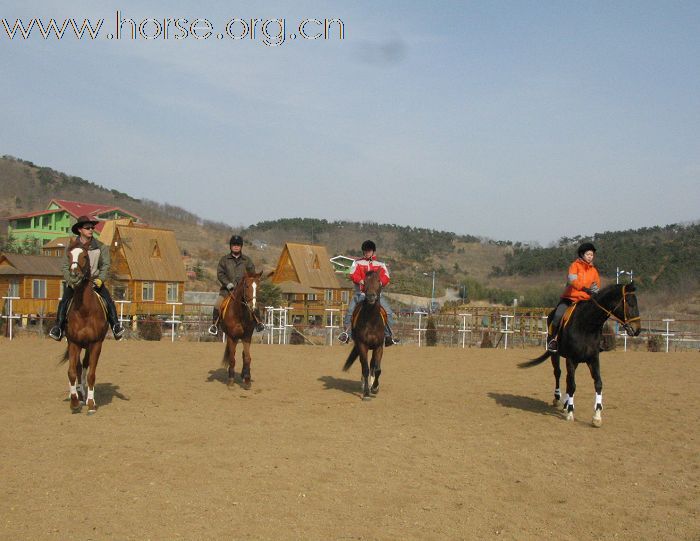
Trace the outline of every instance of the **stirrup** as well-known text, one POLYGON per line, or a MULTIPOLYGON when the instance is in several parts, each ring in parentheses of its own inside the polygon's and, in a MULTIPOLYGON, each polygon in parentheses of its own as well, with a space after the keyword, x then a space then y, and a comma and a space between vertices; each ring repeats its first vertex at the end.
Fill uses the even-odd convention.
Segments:
POLYGON ((344 331, 338 336, 338 340, 342 343, 345 344, 349 343, 350 339, 348 332, 344 331))
POLYGON ((218 328, 216 324, 212 324, 208 329, 208 333, 215 336, 218 335, 218 328))
POLYGON ((552 353, 557 353, 558 351, 558 342, 556 338, 552 338, 547 344, 547 351, 551 352, 552 353))
POLYGON ((393 345, 397 344, 401 341, 399 339, 395 338, 391 335, 387 336, 385 336, 384 345, 385 347, 389 347, 393 345))
POLYGON ((53 339, 57 341, 61 341, 63 334, 61 328, 57 325, 53 327, 49 331, 48 335, 53 339))
POLYGON ((257 332, 261 332, 265 330, 265 324, 260 322, 258 322, 255 327, 255 331, 257 332))
POLYGON ((125 331, 124 327, 119 323, 117 323, 112 329, 115 340, 121 340, 124 335, 125 331))

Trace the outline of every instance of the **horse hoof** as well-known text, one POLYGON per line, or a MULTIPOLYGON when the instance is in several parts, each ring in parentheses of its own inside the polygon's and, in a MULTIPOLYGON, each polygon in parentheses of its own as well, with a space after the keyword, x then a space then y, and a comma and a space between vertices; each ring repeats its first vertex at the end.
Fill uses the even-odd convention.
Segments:
POLYGON ((373 387, 370 389, 370 393, 373 395, 374 395, 378 394, 379 390, 378 386, 377 388, 373 387))
POLYGON ((592 426, 598 428, 602 427, 602 418, 598 412, 595 413, 592 419, 592 426))
POLYGON ((574 421, 574 413, 572 412, 567 412, 566 416, 566 420, 569 421, 574 421))
POLYGON ((235 383, 235 378, 232 378, 230 377, 227 382, 227 386, 229 389, 234 387, 235 383))
POLYGON ((371 400, 371 396, 369 394, 367 395, 363 395, 362 400, 365 401, 369 401, 371 400))
POLYGON ((552 402, 552 405, 555 407, 559 407, 560 409, 563 405, 560 399, 556 398, 554 398, 552 402))
POLYGON ((247 379, 242 382, 242 386, 244 390, 249 390, 253 387, 252 386, 251 380, 247 379))

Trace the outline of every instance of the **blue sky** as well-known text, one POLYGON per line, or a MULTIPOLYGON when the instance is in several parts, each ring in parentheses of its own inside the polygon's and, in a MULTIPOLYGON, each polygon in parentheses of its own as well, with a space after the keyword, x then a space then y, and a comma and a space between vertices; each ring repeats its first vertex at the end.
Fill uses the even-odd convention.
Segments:
POLYGON ((76 0, 56 9, 56 2, 2 2, 0 19, 106 19, 97 40, 43 39, 36 32, 27 40, 9 39, 0 25, 0 65, 5 76, 0 87, 4 118, 0 128, 0 153, 21 157, 133 195, 178 205, 205 217, 238 226, 284 217, 310 217, 395 223, 509 240, 549 242, 563 236, 700 220, 700 2, 236 2, 125 2, 110 4, 76 0), (290 40, 270 48, 259 39, 109 40, 117 12, 138 22, 146 18, 207 18, 218 32, 230 18, 284 18, 290 35, 302 19, 340 18, 345 24, 345 40, 290 40))

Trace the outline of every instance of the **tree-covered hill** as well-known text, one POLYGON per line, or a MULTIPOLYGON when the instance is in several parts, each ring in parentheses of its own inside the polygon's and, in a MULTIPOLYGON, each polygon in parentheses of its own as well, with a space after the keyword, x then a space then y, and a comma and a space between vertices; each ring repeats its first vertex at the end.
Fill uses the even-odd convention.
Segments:
POLYGON ((633 271, 635 280, 646 288, 659 290, 682 287, 695 287, 699 281, 697 267, 700 260, 700 223, 682 225, 676 224, 631 230, 595 234, 592 238, 562 238, 557 246, 545 248, 515 245, 512 253, 505 255, 505 266, 493 268, 493 276, 531 276, 564 269, 575 256, 577 246, 587 239, 595 243, 597 250, 596 264, 602 274, 614 277, 617 269, 633 271))

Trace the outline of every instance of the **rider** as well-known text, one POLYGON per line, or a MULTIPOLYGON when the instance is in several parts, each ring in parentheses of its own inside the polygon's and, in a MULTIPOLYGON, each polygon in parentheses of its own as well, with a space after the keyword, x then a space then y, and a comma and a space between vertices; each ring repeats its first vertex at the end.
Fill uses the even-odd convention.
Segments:
MULTIPOLYGON (((355 292, 349 304, 344 317, 344 331, 338 336, 338 340, 344 343, 348 343, 351 338, 351 320, 354 309, 358 302, 364 300, 364 280, 365 276, 368 271, 374 271, 379 272, 379 277, 382 287, 386 287, 390 281, 389 271, 385 263, 376 260, 376 245, 372 240, 367 240, 362 243, 361 249, 363 253, 363 258, 353 262, 348 275, 355 285, 355 292)), ((392 329, 394 322, 394 315, 384 296, 380 295, 380 305, 385 309, 387 316, 387 321, 385 329, 385 346, 387 347, 399 342, 399 340, 393 337, 392 329)))
MULTIPOLYGON (((218 333, 217 322, 219 319, 219 311, 222 303, 235 289, 238 283, 246 273, 255 273, 255 266, 252 260, 247 256, 242 253, 243 240, 241 236, 237 235, 233 235, 229 242, 230 252, 222 257, 219 262, 217 270, 217 277, 221 285, 219 295, 216 300, 213 311, 213 323, 207 331, 214 336, 218 333)), ((255 331, 259 332, 263 331, 265 327, 261 320, 257 307, 253 314, 256 321, 255 331)))
MULTIPOLYGON (((111 263, 109 247, 98 241, 93 236, 95 225, 99 222, 84 215, 79 217, 71 229, 74 234, 78 236, 78 243, 87 248, 91 270, 91 277, 94 289, 105 302, 108 321, 116 340, 120 340, 124 334, 124 329, 118 319, 115 305, 104 282, 107 278, 111 263)), ((74 293, 74 288, 70 283, 70 263, 67 258, 63 268, 64 279, 66 283, 63 296, 58 306, 56 323, 49 332, 49 336, 55 340, 60 341, 63 335, 67 316, 67 310, 74 293)))
POLYGON ((577 251, 578 257, 569 267, 568 272, 567 285, 555 310, 549 330, 547 346, 548 351, 556 353, 558 349, 557 337, 561 320, 567 308, 577 301, 588 300, 600 290, 600 279, 598 271, 593 265, 596 249, 592 243, 586 242, 580 245, 577 251))

